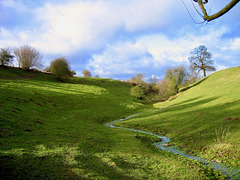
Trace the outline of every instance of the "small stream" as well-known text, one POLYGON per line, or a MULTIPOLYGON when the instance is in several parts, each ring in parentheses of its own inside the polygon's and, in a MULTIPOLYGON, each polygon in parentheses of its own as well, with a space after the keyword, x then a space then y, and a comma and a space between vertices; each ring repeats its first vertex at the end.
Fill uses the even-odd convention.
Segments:
POLYGON ((129 119, 144 112, 140 112, 127 117, 122 119, 112 121, 105 124, 105 126, 113 128, 125 129, 140 133, 148 134, 154 136, 155 136, 161 139, 161 142, 155 142, 154 144, 156 147, 166 151, 168 151, 174 154, 177 154, 193 160, 197 160, 198 161, 204 165, 210 167, 219 171, 220 172, 221 172, 229 178, 227 179, 240 179, 240 169, 238 168, 234 168, 222 165, 222 164, 204 159, 200 157, 196 157, 185 153, 180 147, 171 146, 165 147, 164 144, 166 144, 170 142, 170 138, 169 138, 165 136, 159 136, 159 135, 144 131, 130 128, 120 127, 114 125, 115 123, 129 119))

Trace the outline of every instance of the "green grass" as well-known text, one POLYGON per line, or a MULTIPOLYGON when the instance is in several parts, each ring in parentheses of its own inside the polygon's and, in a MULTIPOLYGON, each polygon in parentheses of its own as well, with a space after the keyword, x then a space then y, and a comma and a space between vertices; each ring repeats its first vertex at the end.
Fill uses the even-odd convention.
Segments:
POLYGON ((15 68, 6 68, 0 67, 0 162, 0 174, 2 179, 76 179, 176 179, 207 179, 219 177, 223 177, 218 173, 201 165, 194 161, 156 149, 153 145, 154 138, 150 136, 140 134, 141 138, 135 138, 135 133, 127 130, 115 129, 104 126, 104 123, 112 120, 119 119, 138 112, 153 109, 153 105, 143 101, 138 101, 130 96, 130 86, 122 82, 108 79, 80 78, 76 77, 64 82, 57 82, 53 76, 37 72, 25 71, 15 68))
POLYGON ((155 104, 155 107, 159 108, 163 108, 161 111, 145 113, 124 122, 118 123, 118 125, 123 126, 141 129, 165 135, 171 138, 171 143, 177 146, 183 146, 186 152, 195 154, 207 159, 223 163, 232 166, 240 167, 240 86, 240 67, 236 67, 214 73, 197 83, 193 85, 187 90, 180 93, 169 101, 155 104))

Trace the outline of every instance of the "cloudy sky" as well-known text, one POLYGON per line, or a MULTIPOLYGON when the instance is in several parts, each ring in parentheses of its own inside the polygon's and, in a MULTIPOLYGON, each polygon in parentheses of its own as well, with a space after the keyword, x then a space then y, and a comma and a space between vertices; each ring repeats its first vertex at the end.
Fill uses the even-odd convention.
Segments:
MULTIPOLYGON (((162 79, 167 68, 182 65, 189 66, 188 58, 192 50, 200 45, 205 45, 212 54, 217 70, 240 65, 240 3, 222 17, 208 23, 196 24, 191 18, 187 12, 181 0, 40 0, 0 0, 0 48, 5 47, 18 47, 27 44, 39 50, 43 55, 44 66, 47 66, 53 60, 60 57, 66 57, 69 62, 72 69, 77 72, 77 76, 84 76, 81 72, 85 69, 90 70, 93 76, 98 75, 101 77, 117 79, 129 79, 134 75, 138 73, 142 73, 146 79, 154 75, 162 79)), ((208 12, 213 13, 225 6, 231 0, 209 0, 207 7, 208 12)), ((201 18, 195 10, 190 0, 184 0, 185 3, 193 18, 197 22, 202 22, 201 18)))

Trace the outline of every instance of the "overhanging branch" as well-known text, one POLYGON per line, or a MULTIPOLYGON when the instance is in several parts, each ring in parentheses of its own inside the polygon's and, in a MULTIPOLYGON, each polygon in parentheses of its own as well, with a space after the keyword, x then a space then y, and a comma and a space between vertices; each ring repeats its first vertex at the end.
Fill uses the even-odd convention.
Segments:
POLYGON ((209 16, 207 13, 206 8, 205 10, 204 4, 208 3, 208 0, 193 0, 193 1, 197 2, 200 8, 204 15, 204 20, 208 21, 208 22, 217 18, 225 14, 226 13, 236 5, 240 0, 233 0, 226 5, 223 9, 218 12, 214 14, 209 16))

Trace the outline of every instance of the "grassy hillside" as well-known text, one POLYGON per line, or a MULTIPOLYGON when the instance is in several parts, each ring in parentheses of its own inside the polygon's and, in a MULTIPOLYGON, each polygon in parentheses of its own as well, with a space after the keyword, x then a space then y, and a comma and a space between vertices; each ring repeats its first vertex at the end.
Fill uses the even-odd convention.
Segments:
POLYGON ((183 179, 203 179, 218 176, 218 174, 196 162, 157 149, 152 145, 153 137, 140 135, 141 139, 135 138, 135 133, 126 130, 114 129, 103 126, 104 123, 112 120, 121 118, 137 112, 152 108, 152 105, 143 105, 129 95, 130 86, 128 84, 118 81, 106 79, 84 78, 74 78, 66 82, 58 82, 50 75, 37 72, 25 71, 15 68, 6 68, 0 67, 0 162, 0 177, 3 179, 22 179, 26 178, 31 179, 139 179, 162 179, 167 178, 172 179, 176 177, 183 179))
POLYGON ((192 86, 187 90, 180 93, 169 101, 155 104, 156 108, 164 108, 160 111, 152 113, 146 113, 124 122, 119 123, 119 125, 137 128, 165 135, 171 138, 171 143, 184 148, 186 152, 201 156, 208 159, 223 163, 228 165, 240 167, 240 67, 236 67, 214 73, 192 86))

